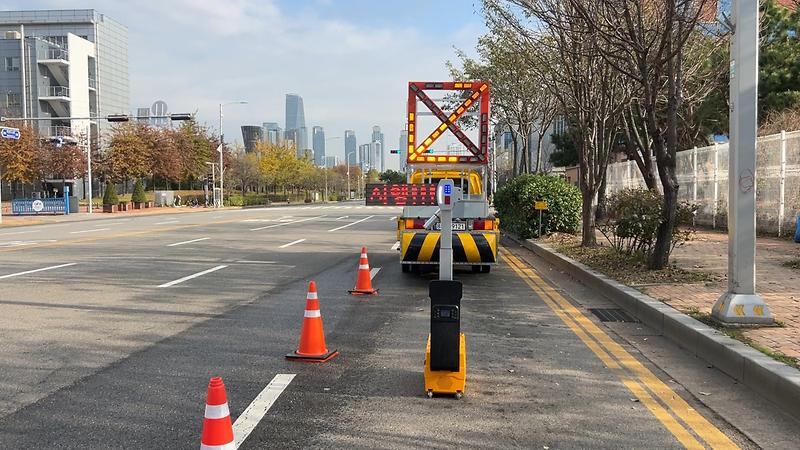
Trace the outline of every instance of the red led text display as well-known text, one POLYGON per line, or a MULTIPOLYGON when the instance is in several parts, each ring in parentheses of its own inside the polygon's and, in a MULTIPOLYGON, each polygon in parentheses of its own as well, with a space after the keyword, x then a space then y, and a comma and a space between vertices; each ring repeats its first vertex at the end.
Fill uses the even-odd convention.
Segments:
POLYGON ((432 206, 437 204, 436 199, 437 184, 366 184, 366 205, 403 206, 432 206))

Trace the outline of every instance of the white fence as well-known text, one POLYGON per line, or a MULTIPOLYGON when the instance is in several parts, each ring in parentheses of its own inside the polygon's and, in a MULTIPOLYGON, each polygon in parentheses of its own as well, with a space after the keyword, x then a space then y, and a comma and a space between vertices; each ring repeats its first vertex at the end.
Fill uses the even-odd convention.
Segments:
MULTIPOLYGON (((757 201, 756 205, 757 227, 759 231, 781 235, 793 234, 796 214, 800 213, 800 130, 760 137, 757 142, 757 201)), ((679 200, 700 205, 696 220, 700 224, 724 229, 727 225, 728 168, 729 144, 725 143, 677 152, 677 177, 679 184, 679 200)), ((644 181, 634 160, 609 165, 607 175, 607 188, 609 194, 625 188, 644 187, 644 181)))

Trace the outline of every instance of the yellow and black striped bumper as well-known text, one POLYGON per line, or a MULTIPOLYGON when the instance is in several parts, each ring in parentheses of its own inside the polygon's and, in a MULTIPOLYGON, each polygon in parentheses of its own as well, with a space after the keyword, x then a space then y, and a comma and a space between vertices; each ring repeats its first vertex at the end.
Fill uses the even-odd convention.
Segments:
MULTIPOLYGON (((453 258, 454 264, 492 264, 497 262, 497 251, 498 233, 490 231, 483 232, 476 231, 472 232, 453 232, 453 258)), ((406 263, 439 263, 440 232, 415 230, 413 231, 403 231, 401 239, 401 262, 406 263)))

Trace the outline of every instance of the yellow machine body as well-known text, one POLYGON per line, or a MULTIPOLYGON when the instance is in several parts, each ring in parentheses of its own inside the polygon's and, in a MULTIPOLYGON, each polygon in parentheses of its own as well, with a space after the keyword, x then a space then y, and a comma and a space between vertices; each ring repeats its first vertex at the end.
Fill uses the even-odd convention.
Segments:
POLYGON ((466 352, 465 337, 464 333, 460 333, 459 354, 459 372, 445 371, 432 371, 430 368, 430 335, 429 335, 426 348, 425 359, 424 380, 425 390, 428 395, 437 394, 444 394, 455 395, 459 397, 465 392, 466 378, 466 352))

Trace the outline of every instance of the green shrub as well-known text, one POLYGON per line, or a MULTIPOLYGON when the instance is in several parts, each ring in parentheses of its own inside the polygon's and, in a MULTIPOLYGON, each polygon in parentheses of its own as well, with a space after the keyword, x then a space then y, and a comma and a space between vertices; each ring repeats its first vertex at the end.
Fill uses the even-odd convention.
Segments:
POLYGON ((103 205, 118 205, 119 202, 116 191, 116 185, 111 182, 107 183, 103 198, 103 205))
POLYGON ((144 186, 140 178, 136 183, 132 194, 131 201, 135 203, 143 203, 147 201, 144 189, 144 186))
MULTIPOLYGON (((613 194, 608 198, 606 218, 597 224, 597 228, 606 238, 615 250, 629 254, 640 253, 647 257, 651 255, 656 240, 658 229, 662 221, 663 195, 646 189, 634 188, 620 191, 613 194)), ((681 201, 677 206, 676 217, 677 226, 673 228, 672 248, 691 239, 694 232, 693 221, 697 206, 681 201)))
POLYGON ((581 195, 579 189, 560 177, 537 174, 525 174, 511 180, 499 189, 494 196, 494 205, 500 220, 501 227, 516 234, 520 237, 525 239, 537 236, 539 227, 539 211, 534 209, 534 202, 539 201, 546 201, 548 205, 548 210, 542 212, 542 234, 550 234, 556 232, 562 232, 575 234, 580 227, 581 213, 581 195))

